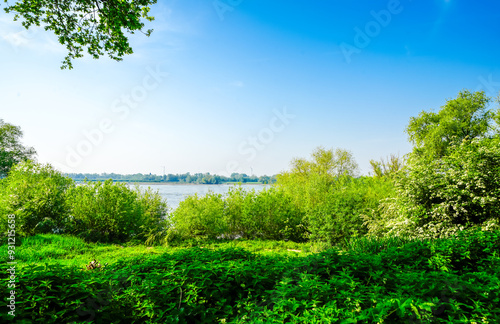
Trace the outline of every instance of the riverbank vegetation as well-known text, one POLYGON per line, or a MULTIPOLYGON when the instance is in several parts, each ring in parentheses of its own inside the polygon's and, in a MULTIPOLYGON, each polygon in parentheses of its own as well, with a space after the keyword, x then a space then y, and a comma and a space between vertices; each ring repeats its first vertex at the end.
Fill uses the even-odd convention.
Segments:
MULTIPOLYGON (((92 321, 96 322, 249 323, 297 322, 318 323, 408 323, 494 323, 500 321, 500 167, 500 111, 490 107, 491 100, 482 92, 464 91, 449 101, 437 112, 424 112, 412 118, 406 130, 415 149, 405 157, 391 156, 385 160, 371 161, 372 175, 359 177, 359 167, 349 150, 317 148, 309 158, 294 159, 289 170, 278 175, 276 184, 259 192, 235 186, 227 193, 188 197, 172 212, 157 192, 145 191, 110 180, 78 184, 51 167, 26 160, 6 168, 8 176, 0 181, 0 227, 3 239, 15 228, 15 253, 18 264, 16 287, 22 299, 16 319, 73 322, 92 321)), ((0 307, 6 308, 7 299, 0 299, 0 307)), ((8 281, 6 276, 0 280, 4 286, 8 281)))
POLYGON ((116 182, 139 183, 155 183, 178 184, 217 184, 234 183, 263 184, 272 184, 276 182, 276 175, 270 176, 265 175, 258 177, 254 175, 248 175, 244 173, 233 173, 228 177, 221 175, 215 175, 208 173, 198 173, 192 174, 188 172, 184 174, 166 174, 162 176, 153 174, 132 174, 126 175, 111 173, 94 174, 84 173, 69 173, 64 175, 78 182, 91 181, 105 181, 110 179, 116 182))

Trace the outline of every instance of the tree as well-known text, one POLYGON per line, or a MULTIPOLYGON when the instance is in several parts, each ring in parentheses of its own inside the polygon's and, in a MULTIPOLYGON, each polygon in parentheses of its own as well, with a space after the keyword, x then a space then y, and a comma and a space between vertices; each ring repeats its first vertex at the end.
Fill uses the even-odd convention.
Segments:
MULTIPOLYGON (((499 134, 500 110, 487 108, 491 100, 483 91, 471 93, 465 89, 459 93, 456 99, 448 100, 438 113, 422 111, 418 117, 412 117, 406 130, 415 147, 409 156, 404 171, 395 174, 396 195, 382 203, 377 217, 366 221, 372 235, 439 237, 451 235, 462 229, 473 226, 487 227, 486 223, 496 222, 500 219, 498 197, 500 190, 500 138, 499 134)), ((372 164, 376 173, 379 166, 376 162, 372 164)))
POLYGON ((19 126, 15 126, 11 124, 6 123, 0 118, 0 178, 7 176, 12 167, 17 163, 31 159, 33 159, 36 153, 32 147, 25 147, 19 142, 23 135, 23 134, 19 126))
POLYGON ((86 50, 93 58, 97 59, 106 53, 113 60, 121 61, 124 55, 134 53, 123 31, 133 34, 137 31, 141 32, 148 36, 152 33, 151 29, 143 32, 144 25, 143 20, 154 21, 154 17, 149 16, 150 6, 156 3, 156 0, 62 0, 55 1, 41 0, 19 0, 3 9, 7 13, 14 13, 14 20, 23 19, 22 24, 27 30, 34 25, 38 26, 42 25, 45 30, 54 32, 61 44, 66 46, 68 53, 62 63, 62 68, 72 69, 72 60, 83 56, 82 52, 86 50))
POLYGON ((296 198, 296 203, 300 205, 305 205, 305 201, 316 200, 317 194, 321 192, 327 192, 331 186, 336 186, 341 179, 355 177, 358 173, 358 166, 351 152, 338 148, 335 151, 332 149, 327 150, 319 146, 311 155, 312 159, 297 158, 292 160, 291 165, 292 167, 290 171, 284 172, 278 175, 277 180, 277 185, 282 188, 296 198))
POLYGON ((292 161, 292 171, 281 174, 281 178, 283 178, 287 175, 292 174, 303 176, 308 176, 314 174, 325 176, 337 177, 342 176, 349 176, 353 177, 357 176, 359 172, 359 168, 351 152, 338 148, 335 151, 332 149, 327 150, 319 146, 311 155, 312 159, 309 161, 302 158, 297 158, 292 161))
POLYGON ((446 155, 451 144, 461 143, 463 139, 471 140, 475 138, 482 138, 490 136, 498 131, 498 123, 500 120, 500 111, 491 109, 487 107, 492 99, 485 95, 484 91, 480 91, 472 93, 467 90, 460 91, 456 99, 450 99, 441 109, 438 113, 422 111, 417 117, 412 117, 406 131, 409 136, 409 140, 415 145, 413 153, 418 156, 432 158, 440 158, 446 155))
POLYGON ((375 177, 380 178, 385 176, 389 177, 393 177, 400 171, 404 168, 404 164, 405 162, 403 158, 401 158, 397 155, 391 154, 385 161, 382 157, 380 161, 370 160, 370 163, 375 177))

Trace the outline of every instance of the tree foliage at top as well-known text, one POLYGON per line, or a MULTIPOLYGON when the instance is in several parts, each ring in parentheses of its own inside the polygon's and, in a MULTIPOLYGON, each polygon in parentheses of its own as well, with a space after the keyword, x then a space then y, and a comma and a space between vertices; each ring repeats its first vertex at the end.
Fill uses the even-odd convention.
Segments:
MULTIPOLYGON (((359 171, 359 167, 354 158, 352 153, 346 150, 338 148, 335 150, 331 149, 327 150, 319 146, 311 155, 312 159, 309 161, 302 158, 297 158, 292 161, 292 167, 290 174, 306 176, 314 174, 327 175, 334 177, 344 176, 350 176, 354 177, 358 175, 359 171)), ((283 173, 280 178, 286 177, 287 173, 283 173)))
POLYGON ((18 163, 26 160, 33 159, 36 152, 32 147, 25 147, 19 142, 23 134, 20 127, 7 123, 0 119, 0 178, 5 177, 13 166, 18 163))
POLYGON ((291 161, 291 171, 283 172, 277 176, 277 185, 297 198, 297 204, 303 204, 310 198, 314 200, 318 193, 323 192, 327 192, 331 186, 335 186, 339 183, 347 179, 357 176, 359 173, 359 168, 357 163, 354 158, 352 153, 346 150, 338 148, 336 150, 319 147, 312 152, 310 161, 304 158, 296 158, 291 161))
POLYGON ((132 34, 137 31, 142 32, 147 36, 151 34, 152 30, 143 31, 145 25, 143 20, 153 21, 154 17, 149 16, 150 6, 157 0, 59 0, 55 1, 39 0, 18 0, 4 8, 5 13, 14 13, 14 20, 23 19, 22 24, 26 29, 34 25, 43 26, 46 31, 51 31, 57 36, 60 43, 66 46, 68 53, 64 60, 61 68, 72 68, 72 59, 83 57, 84 49, 95 59, 106 54, 113 60, 121 61, 124 55, 134 53, 124 32, 132 34))
POLYGON ((370 160, 370 164, 372 168, 374 177, 380 178, 385 176, 390 177, 394 177, 399 171, 403 170, 405 164, 405 160, 398 155, 391 154, 385 161, 382 157, 380 161, 370 160))
POLYGON ((458 93, 457 99, 449 99, 438 113, 422 111, 417 117, 412 117, 406 129, 410 142, 415 145, 414 152, 417 156, 426 157, 431 159, 440 158, 446 155, 451 144, 459 144, 464 139, 469 140, 487 137, 498 131, 498 123, 500 114, 499 110, 488 109, 488 105, 492 100, 485 95, 484 91, 472 92, 465 90, 458 93))

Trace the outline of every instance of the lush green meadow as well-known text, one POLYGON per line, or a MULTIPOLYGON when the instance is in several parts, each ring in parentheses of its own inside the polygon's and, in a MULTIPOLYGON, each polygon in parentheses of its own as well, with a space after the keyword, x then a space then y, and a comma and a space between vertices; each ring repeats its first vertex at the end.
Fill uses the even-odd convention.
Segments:
MULTIPOLYGON (((500 232, 479 232, 463 233, 457 238, 431 240, 361 239, 352 240, 341 247, 326 249, 318 244, 277 241, 235 241, 185 245, 174 248, 87 243, 75 237, 49 234, 24 238, 15 253, 18 261, 16 290, 19 301, 14 322, 80 323, 90 321, 97 323, 383 323, 498 323, 500 319, 500 232), (89 261, 96 259, 102 267, 87 269, 89 261)), ((2 321, 13 320, 2 311, 2 321)), ((0 307, 5 310, 6 302, 2 299, 0 307)), ((7 268, 3 254, 2 269, 7 268)), ((4 275, 2 286, 7 282, 4 275)))

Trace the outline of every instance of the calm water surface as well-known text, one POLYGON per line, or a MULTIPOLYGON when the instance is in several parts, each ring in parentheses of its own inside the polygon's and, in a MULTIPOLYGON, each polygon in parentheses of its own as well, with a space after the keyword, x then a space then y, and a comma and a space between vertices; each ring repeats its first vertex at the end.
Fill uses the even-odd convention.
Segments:
MULTIPOLYGON (((229 191, 229 188, 236 186, 234 185, 225 184, 217 185, 189 184, 177 184, 173 185, 169 184, 147 184, 139 186, 142 189, 146 189, 150 186, 154 191, 158 190, 159 194, 167 200, 168 207, 172 209, 177 208, 180 202, 190 195, 194 195, 196 192, 199 196, 207 194, 210 191, 216 193, 224 194, 229 191)), ((247 190, 255 189, 257 192, 269 186, 270 185, 241 185, 241 187, 247 190)))

